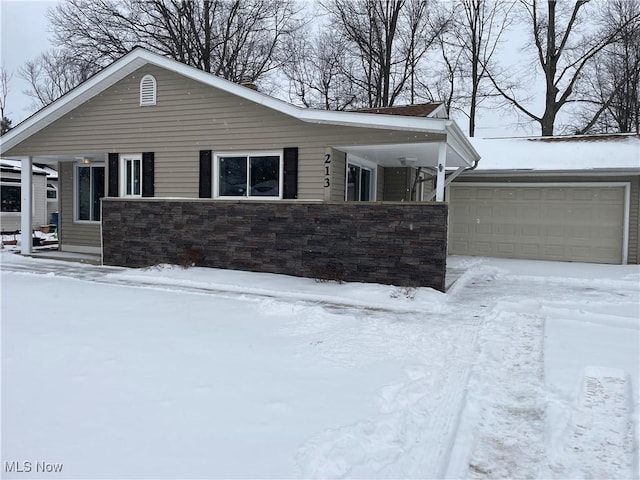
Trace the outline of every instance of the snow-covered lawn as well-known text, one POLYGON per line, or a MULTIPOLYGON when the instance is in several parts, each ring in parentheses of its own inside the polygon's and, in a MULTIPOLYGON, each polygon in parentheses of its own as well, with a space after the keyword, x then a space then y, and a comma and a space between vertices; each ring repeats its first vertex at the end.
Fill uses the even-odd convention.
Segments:
POLYGON ((46 464, 62 464, 62 472, 46 478, 525 478, 638 478, 638 458, 640 273, 637 267, 486 259, 450 258, 449 265, 465 272, 446 295, 429 289, 410 290, 381 285, 317 283, 309 279, 254 273, 164 266, 141 270, 99 267, 23 257, 7 252, 0 254, 2 309, 2 478, 41 478, 46 464))

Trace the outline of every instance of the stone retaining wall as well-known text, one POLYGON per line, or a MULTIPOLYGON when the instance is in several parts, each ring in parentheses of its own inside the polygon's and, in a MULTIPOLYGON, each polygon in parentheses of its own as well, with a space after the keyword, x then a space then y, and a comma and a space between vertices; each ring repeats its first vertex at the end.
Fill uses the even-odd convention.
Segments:
POLYGON ((428 286, 443 291, 445 286, 447 223, 447 205, 440 203, 331 203, 288 201, 275 202, 151 199, 102 199, 103 264, 137 267, 166 263, 285 274, 322 279, 380 283, 404 286, 428 286))

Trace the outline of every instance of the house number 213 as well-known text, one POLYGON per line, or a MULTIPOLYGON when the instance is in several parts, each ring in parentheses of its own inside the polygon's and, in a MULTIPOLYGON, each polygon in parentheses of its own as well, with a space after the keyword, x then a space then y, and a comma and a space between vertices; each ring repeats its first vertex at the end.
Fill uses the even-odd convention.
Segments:
POLYGON ((324 161, 325 174, 324 181, 324 187, 326 188, 330 187, 331 183, 330 182, 330 173, 331 155, 329 154, 325 154, 324 161))

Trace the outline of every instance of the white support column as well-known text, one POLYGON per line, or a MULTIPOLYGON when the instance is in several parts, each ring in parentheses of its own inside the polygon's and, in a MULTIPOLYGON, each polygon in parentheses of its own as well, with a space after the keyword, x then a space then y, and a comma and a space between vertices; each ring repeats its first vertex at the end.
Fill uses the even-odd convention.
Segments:
POLYGON ((32 214, 33 210, 32 199, 32 157, 24 157, 21 162, 21 254, 28 254, 32 253, 32 214))
POLYGON ((438 161, 436 181, 436 202, 443 202, 444 200, 445 183, 446 163, 446 159, 447 147, 446 143, 440 143, 439 147, 438 156, 438 161))

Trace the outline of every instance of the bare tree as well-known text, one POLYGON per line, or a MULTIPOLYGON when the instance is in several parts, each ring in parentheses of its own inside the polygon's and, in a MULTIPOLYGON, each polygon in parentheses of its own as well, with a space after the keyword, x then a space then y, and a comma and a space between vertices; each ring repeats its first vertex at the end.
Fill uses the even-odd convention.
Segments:
POLYGON ((42 54, 35 59, 27 62, 19 68, 19 75, 29 83, 29 89, 23 92, 34 99, 34 109, 42 108, 55 100, 91 76, 99 69, 99 65, 87 63, 81 58, 74 56, 63 50, 52 49, 42 54))
POLYGON ((428 65, 424 65, 418 78, 418 89, 421 93, 420 97, 428 101, 440 101, 444 103, 446 110, 449 114, 455 110, 465 113, 461 106, 463 101, 460 84, 463 80, 464 70, 463 66, 464 62, 461 47, 451 42, 447 35, 442 35, 437 43, 440 55, 438 58, 432 58, 428 65))
POLYGON ((542 136, 553 135, 558 112, 571 100, 577 82, 581 79, 585 69, 604 48, 614 42, 628 22, 618 26, 613 30, 601 28, 596 31, 590 28, 582 28, 587 19, 597 16, 599 11, 597 7, 605 3, 589 0, 578 0, 572 3, 559 3, 555 0, 519 0, 519 4, 523 7, 524 16, 531 32, 537 65, 542 71, 545 83, 544 90, 544 110, 541 115, 533 112, 513 89, 501 85, 494 72, 488 72, 494 86, 507 101, 519 112, 540 125, 542 136))
POLYGON ((342 35, 348 42, 349 52, 359 63, 358 67, 351 72, 350 79, 365 95, 364 107, 381 107, 393 105, 396 100, 406 92, 412 101, 416 93, 416 84, 415 79, 418 65, 427 51, 434 43, 449 22, 439 14, 442 10, 437 3, 426 0, 335 0, 324 5, 329 12, 336 29, 335 35, 342 35))
POLYGON ((576 131, 581 134, 589 132, 618 132, 627 133, 639 131, 640 117, 640 15, 640 0, 612 0, 605 6, 603 20, 610 29, 616 29, 619 24, 627 24, 621 31, 618 39, 599 53, 579 86, 582 97, 579 102, 580 107, 577 113, 576 131))
POLYGON ((8 118, 6 109, 7 107, 7 99, 9 91, 9 84, 12 78, 13 74, 10 74, 6 69, 4 65, 0 66, 0 135, 3 135, 10 130, 12 121, 8 118))
POLYGON ((233 81, 257 81, 268 72, 279 66, 282 59, 279 50, 283 42, 298 26, 296 19, 297 11, 293 2, 285 0, 201 0, 197 1, 175 0, 66 0, 50 11, 49 18, 55 30, 54 42, 87 63, 105 65, 118 58, 135 46, 140 46, 233 81))
POLYGON ((288 45, 289 59, 283 66, 282 71, 289 80, 289 96, 292 101, 298 101, 307 107, 331 110, 343 110, 353 105, 363 103, 358 97, 360 93, 351 81, 354 59, 348 55, 346 42, 343 38, 321 29, 317 34, 299 35, 292 39, 288 45))
POLYGON ((463 72, 463 76, 468 80, 469 86, 468 98, 469 108, 469 136, 474 137, 475 131, 477 110, 479 105, 486 96, 481 90, 482 83, 486 77, 500 41, 511 21, 511 13, 514 3, 501 0, 460 0, 461 8, 455 18, 454 28, 450 30, 465 60, 466 67, 463 72))

